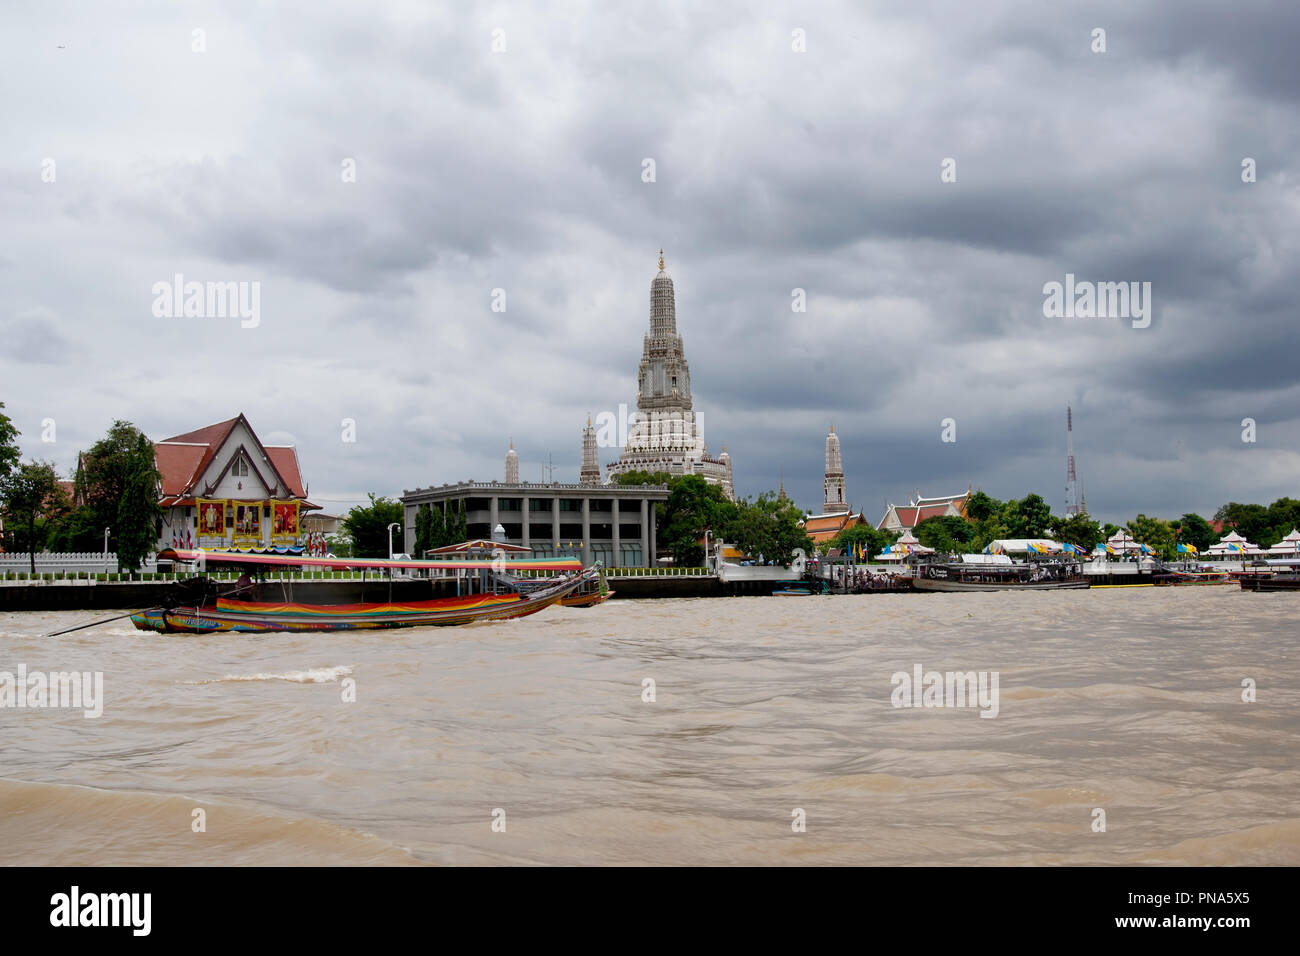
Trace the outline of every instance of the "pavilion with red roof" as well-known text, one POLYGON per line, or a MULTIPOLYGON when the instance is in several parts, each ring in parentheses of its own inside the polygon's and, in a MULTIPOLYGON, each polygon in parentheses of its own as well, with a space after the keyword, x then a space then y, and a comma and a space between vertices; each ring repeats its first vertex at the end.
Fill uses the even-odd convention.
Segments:
POLYGON ((307 487, 303 479, 294 445, 264 445, 242 413, 236 417, 154 443, 157 466, 161 476, 160 502, 164 515, 159 547, 185 546, 207 548, 289 546, 303 543, 300 520, 305 512, 320 508, 307 499, 307 487))

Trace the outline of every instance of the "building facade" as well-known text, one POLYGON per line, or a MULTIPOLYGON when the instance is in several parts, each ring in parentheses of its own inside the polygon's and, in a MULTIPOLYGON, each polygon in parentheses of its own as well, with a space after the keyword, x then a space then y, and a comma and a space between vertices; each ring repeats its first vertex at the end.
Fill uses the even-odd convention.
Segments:
POLYGON ((237 417, 154 443, 156 461, 161 477, 162 529, 157 547, 250 548, 303 545, 307 512, 320 509, 309 501, 294 446, 262 444, 242 413, 237 417))
POLYGON ((702 426, 693 409, 689 364, 685 357, 682 336, 677 332, 674 282, 665 269, 661 249, 658 274, 652 280, 650 302, 650 328, 643 338, 643 352, 638 371, 637 413, 629 428, 625 447, 618 460, 607 465, 607 479, 631 471, 664 472, 674 475, 698 474, 710 483, 719 485, 729 499, 735 499, 730 456, 711 457, 705 443, 702 426))
POLYGON ((442 508, 445 514, 457 513, 463 504, 466 514, 466 534, 469 539, 491 539, 495 528, 502 525, 506 542, 529 550, 534 557, 579 557, 585 567, 599 560, 605 567, 641 567, 654 565, 657 546, 654 505, 669 498, 666 486, 632 486, 541 483, 463 482, 403 492, 401 499, 404 509, 404 550, 414 555, 416 514, 421 505, 442 508))

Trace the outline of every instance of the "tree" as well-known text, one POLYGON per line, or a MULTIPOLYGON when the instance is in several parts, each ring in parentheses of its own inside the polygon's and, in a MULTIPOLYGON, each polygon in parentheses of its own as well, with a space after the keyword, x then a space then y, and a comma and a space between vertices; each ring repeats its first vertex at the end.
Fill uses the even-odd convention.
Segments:
POLYGON ((1127 529, 1135 541, 1146 545, 1162 557, 1169 558, 1174 555, 1174 534, 1168 523, 1158 518, 1150 518, 1143 514, 1139 514, 1127 523, 1127 529))
POLYGON ((668 482, 670 492, 667 501, 655 505, 659 542, 672 552, 674 563, 680 566, 698 566, 703 563, 704 553, 701 540, 706 530, 726 533, 737 514, 736 505, 727 499, 719 486, 708 483, 702 476, 694 475, 672 476, 668 482))
POLYGON ((773 492, 766 492, 759 495, 756 501, 743 500, 734 506, 734 516, 724 530, 725 537, 746 555, 756 558, 761 554, 764 560, 788 565, 792 559, 794 550, 800 547, 806 554, 812 551, 812 541, 800 525, 803 515, 792 503, 773 492))
POLYGON ((1033 538, 1044 537, 1050 532, 1052 519, 1050 509, 1042 497, 1036 494, 1030 494, 1020 501, 1012 500, 1007 502, 1003 509, 1003 519, 1008 527, 1011 538, 1033 538))
POLYGON ((122 494, 117 503, 117 513, 113 525, 119 570, 136 571, 156 546, 162 519, 162 510, 159 504, 161 478, 157 469, 153 443, 144 435, 137 431, 126 460, 122 494))
POLYGON ((965 511, 966 517, 975 522, 980 522, 1000 513, 1004 506, 1003 502, 993 498, 981 491, 976 491, 968 500, 965 511))
POLYGON ((860 524, 841 530, 829 543, 829 547, 841 549, 857 548, 871 560, 899 537, 897 533, 874 528, 868 524, 860 524))
POLYGON ((922 545, 944 553, 959 552, 969 552, 971 543, 976 535, 976 527, 963 518, 951 515, 943 515, 925 519, 914 528, 914 535, 922 545))
POLYGON ((91 552, 100 550, 103 543, 103 526, 99 524, 93 509, 85 504, 68 512, 55 522, 48 539, 47 546, 52 552, 91 552))
POLYGON ((14 470, 18 466, 21 456, 17 440, 20 433, 12 423, 11 419, 3 413, 4 403, 0 401, 0 486, 14 470))
POLYGON ((120 532, 127 531, 136 539, 141 535, 143 526, 156 525, 161 513, 157 506, 157 497, 162 478, 157 472, 152 445, 144 435, 128 421, 116 420, 106 435, 81 456, 81 466, 76 477, 77 491, 81 498, 92 511, 97 532, 102 535, 105 528, 112 528, 112 542, 116 546, 120 532), (136 482, 135 494, 140 506, 123 513, 127 525, 119 525, 120 505, 127 493, 128 482, 136 482), (151 480, 153 487, 153 509, 143 505, 143 489, 151 480))
MULTIPOLYGON (((361 558, 389 558, 389 537, 388 526, 393 523, 403 524, 403 507, 400 502, 377 496, 368 492, 369 505, 352 507, 342 523, 352 541, 354 556, 361 558)), ((400 530, 395 530, 394 535, 401 534, 400 530)))
POLYGON ((422 558, 427 550, 433 547, 432 542, 432 509, 428 503, 423 503, 418 507, 415 522, 415 540, 414 545, 416 558, 422 558))
POLYGON ((1204 551, 1217 541, 1217 536, 1208 521, 1197 513, 1185 513, 1179 520, 1179 526, 1177 538, 1179 542, 1192 545, 1199 551, 1204 551))
POLYGON ((1230 502, 1219 509, 1215 515, 1216 520, 1223 520, 1225 529, 1230 526, 1250 541, 1262 547, 1267 547, 1276 542, 1271 540, 1268 511, 1264 506, 1257 504, 1242 504, 1230 502))
POLYGON ((455 517, 448 515, 445 524, 444 545, 451 544, 458 544, 468 540, 466 507, 465 500, 461 498, 455 517))
POLYGON ((35 553, 43 548, 43 526, 48 515, 62 504, 66 507, 66 498, 59 486, 56 472, 52 464, 33 460, 10 472, 0 487, 0 494, 4 499, 6 515, 22 528, 22 536, 15 532, 15 543, 21 542, 19 548, 29 551, 30 571, 35 574, 35 553))
POLYGON ((670 483, 670 474, 666 472, 629 471, 615 475, 614 483, 621 486, 646 484, 653 485, 666 485, 670 483))
POLYGON ((1054 519, 1053 532, 1056 540, 1092 551, 1096 544, 1102 541, 1102 530, 1099 524, 1084 511, 1064 518, 1054 519))

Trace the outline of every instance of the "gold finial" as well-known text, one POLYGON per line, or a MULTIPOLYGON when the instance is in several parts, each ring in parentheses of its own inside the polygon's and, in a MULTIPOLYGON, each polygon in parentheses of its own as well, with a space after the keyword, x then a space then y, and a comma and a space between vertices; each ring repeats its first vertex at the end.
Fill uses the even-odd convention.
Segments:
POLYGON ((831 424, 830 429, 830 433, 833 434, 834 434, 834 428, 833 424, 831 424))
POLYGON ((590 413, 589 414, 587 420, 587 426, 590 427, 592 423, 590 413))
POLYGON ((509 448, 511 450, 513 450, 513 442, 512 438, 510 439, 509 448))
POLYGON ((663 251, 662 247, 659 251, 659 258, 658 263, 660 272, 665 270, 665 264, 663 256, 663 251))

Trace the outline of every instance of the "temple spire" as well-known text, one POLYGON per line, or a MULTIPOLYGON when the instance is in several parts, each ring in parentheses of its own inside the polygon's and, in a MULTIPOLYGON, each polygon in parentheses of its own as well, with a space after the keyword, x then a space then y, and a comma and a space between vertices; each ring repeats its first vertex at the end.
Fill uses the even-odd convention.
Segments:
POLYGON ((663 252, 662 247, 659 251, 658 267, 661 272, 665 270, 665 264, 663 252))

